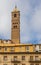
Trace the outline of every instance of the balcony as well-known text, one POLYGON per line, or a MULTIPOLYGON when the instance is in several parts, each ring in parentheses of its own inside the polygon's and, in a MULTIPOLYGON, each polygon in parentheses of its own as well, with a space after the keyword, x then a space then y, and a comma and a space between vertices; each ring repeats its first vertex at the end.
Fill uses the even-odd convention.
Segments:
POLYGON ((29 62, 32 63, 41 63, 41 60, 31 60, 30 58, 29 62))
POLYGON ((20 60, 11 60, 12 63, 20 63, 20 60))

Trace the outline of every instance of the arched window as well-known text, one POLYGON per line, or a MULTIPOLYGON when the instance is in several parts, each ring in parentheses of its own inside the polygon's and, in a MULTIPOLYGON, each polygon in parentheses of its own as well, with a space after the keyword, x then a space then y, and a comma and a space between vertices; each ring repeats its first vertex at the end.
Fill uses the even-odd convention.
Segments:
POLYGON ((14 17, 16 17, 16 14, 14 14, 14 17))

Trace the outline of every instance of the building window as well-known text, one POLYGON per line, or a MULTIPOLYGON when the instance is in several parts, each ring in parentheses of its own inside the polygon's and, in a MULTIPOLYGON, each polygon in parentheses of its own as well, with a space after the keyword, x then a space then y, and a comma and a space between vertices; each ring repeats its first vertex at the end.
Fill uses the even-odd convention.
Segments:
POLYGON ((29 50, 29 46, 26 46, 26 50, 29 50))
POLYGON ((25 56, 22 56, 22 60, 25 60, 25 56))
POLYGON ((37 55, 36 57, 35 55, 35 60, 39 60, 37 55))
POLYGON ((29 65, 33 65, 35 64, 31 64, 29 65))
POLYGON ((18 24, 18 22, 14 23, 12 24, 18 24))
POLYGON ((30 56, 30 60, 33 60, 33 56, 30 56))
POLYGON ((1 51, 1 46, 0 49, 1 51))
POLYGON ((2 65, 6 65, 8 64, 4 64, 2 65))
POLYGON ((17 28, 17 24, 16 26, 12 26, 15 28, 17 28))
POLYGON ((5 57, 2 59, 6 61, 7 60, 7 56, 3 56, 5 57))
POLYGON ((7 51, 7 47, 5 47, 4 50, 7 51))
POLYGON ((39 45, 39 49, 41 49, 41 45, 39 45))
POLYGON ((16 65, 18 64, 13 64, 16 65))
POLYGON ((26 64, 21 64, 24 65, 26 64))
POLYGON ((14 47, 11 47, 11 51, 14 51, 14 47))
POLYGON ((40 64, 35 64, 38 65, 40 64))
POLYGON ((18 60, 17 59, 17 56, 14 56, 14 61, 18 60))
POLYGON ((16 14, 14 14, 14 17, 16 17, 16 14))

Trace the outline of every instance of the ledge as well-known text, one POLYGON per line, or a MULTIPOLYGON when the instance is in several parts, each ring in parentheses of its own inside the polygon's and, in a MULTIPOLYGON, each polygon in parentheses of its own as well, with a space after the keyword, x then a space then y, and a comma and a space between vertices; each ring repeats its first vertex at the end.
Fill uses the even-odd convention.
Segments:
POLYGON ((33 63, 41 63, 41 60, 31 60, 28 62, 33 63))
POLYGON ((0 52, 0 54, 41 54, 41 52, 0 52))
POLYGON ((15 63, 20 63, 20 61, 16 60, 17 61, 13 60, 10 62, 15 63))

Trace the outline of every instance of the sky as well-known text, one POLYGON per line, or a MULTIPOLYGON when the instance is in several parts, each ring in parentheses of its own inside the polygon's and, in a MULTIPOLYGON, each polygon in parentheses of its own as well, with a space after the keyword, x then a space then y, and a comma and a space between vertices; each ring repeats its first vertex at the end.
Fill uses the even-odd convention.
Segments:
POLYGON ((20 39, 21 43, 33 43, 34 44, 41 43, 41 0, 0 0, 0 39, 11 39, 11 13, 14 9, 15 5, 17 5, 17 7, 20 11, 20 39))

